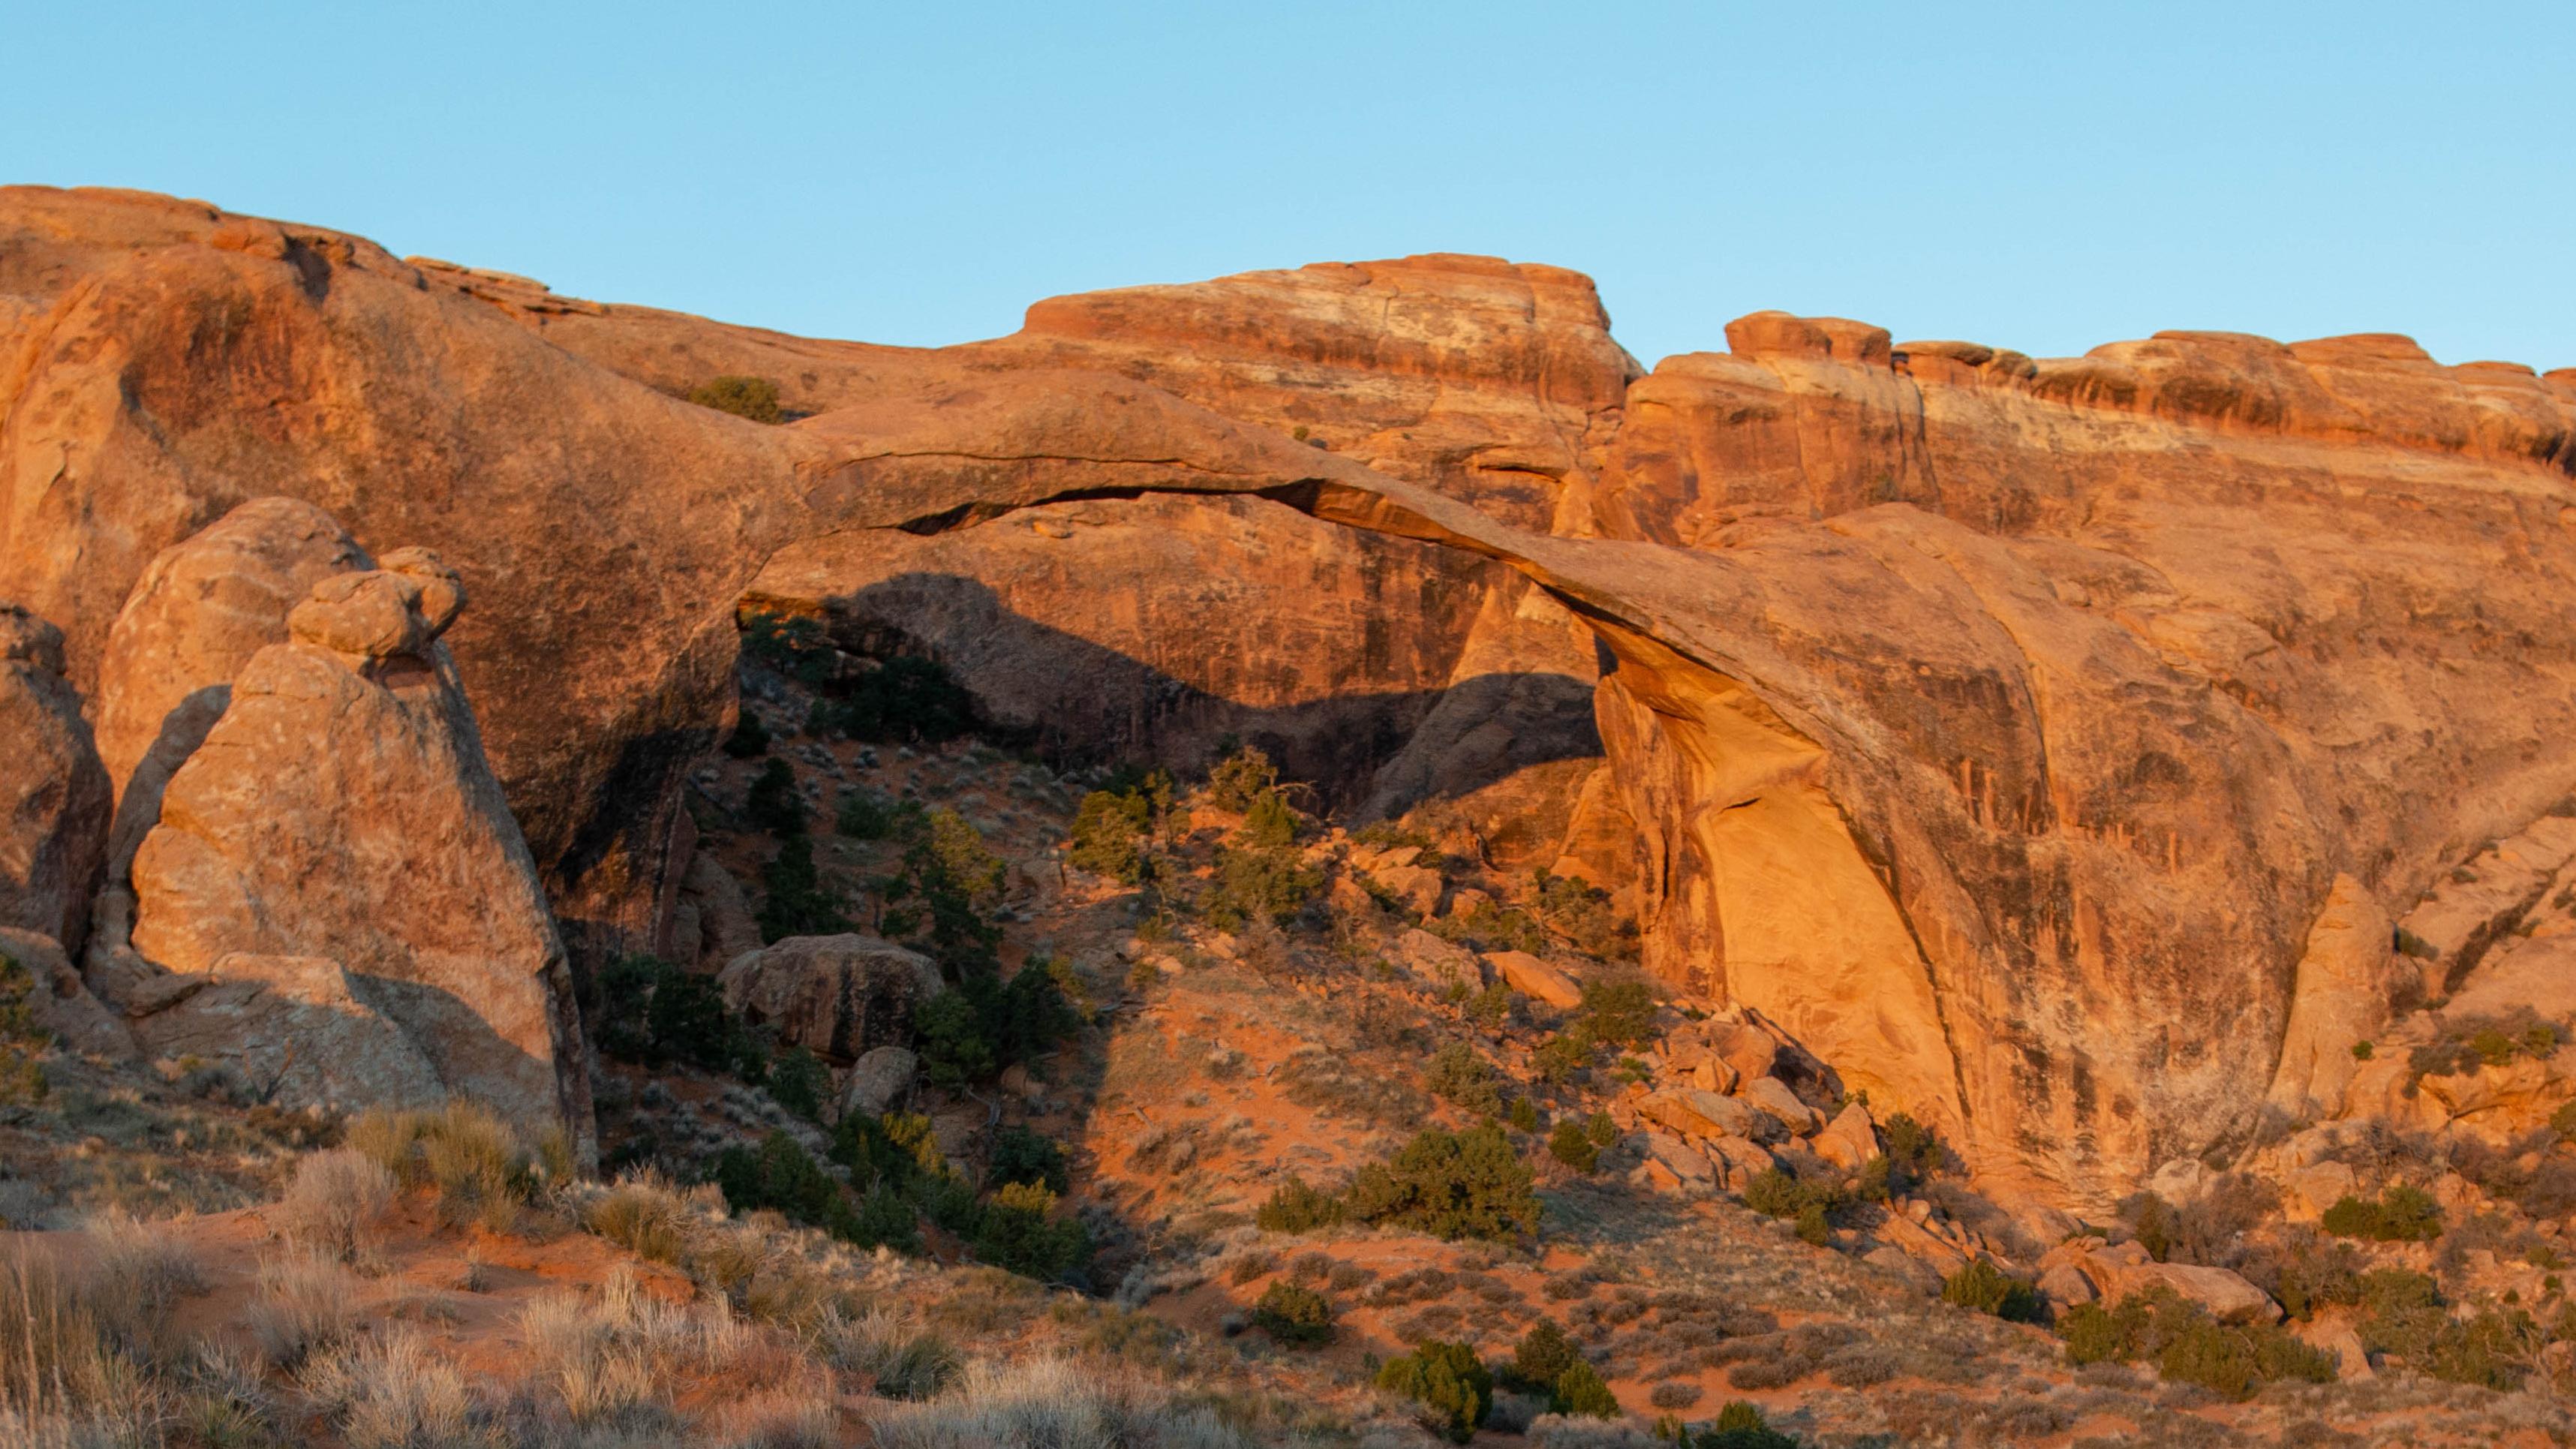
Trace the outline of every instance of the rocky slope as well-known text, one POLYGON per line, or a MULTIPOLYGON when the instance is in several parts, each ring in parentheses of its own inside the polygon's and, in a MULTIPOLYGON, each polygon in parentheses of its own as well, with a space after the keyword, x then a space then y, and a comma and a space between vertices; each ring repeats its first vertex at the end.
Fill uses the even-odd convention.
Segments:
POLYGON ((852 654, 910 648, 950 663, 998 721, 1062 750, 1199 752, 1220 733, 1260 738, 1352 815, 1443 805, 1501 861, 1582 867, 1633 894, 1650 968, 1710 1001, 1755 1007, 1873 1096, 1939 1121, 1998 1185, 2096 1209, 2170 1162, 2245 1142, 2275 1089, 2414 1002, 2366 922, 2397 917, 2485 841, 2521 832, 2568 792, 2576 377, 2485 363, 2447 369, 2385 336, 2283 345, 2225 334, 2170 334, 2052 362, 1959 342, 1904 345, 1863 324, 1758 313, 1729 327, 1728 348, 1636 374, 1580 277, 1465 258, 1329 267, 1041 303, 1015 337, 931 352, 820 343, 553 297, 532 283, 396 259, 359 239, 143 196, 16 189, 0 196, 0 592, 63 630, 69 685, 102 688, 112 626, 153 556, 263 494, 318 504, 368 547, 418 542, 457 562, 476 604, 446 637, 499 778, 579 961, 667 941, 689 855, 680 781, 731 720, 737 609, 811 611, 852 654), (671 397, 717 371, 773 377, 799 422, 767 428, 671 397), (2352 1017, 2324 1009, 2358 984, 2387 994, 2352 1017))

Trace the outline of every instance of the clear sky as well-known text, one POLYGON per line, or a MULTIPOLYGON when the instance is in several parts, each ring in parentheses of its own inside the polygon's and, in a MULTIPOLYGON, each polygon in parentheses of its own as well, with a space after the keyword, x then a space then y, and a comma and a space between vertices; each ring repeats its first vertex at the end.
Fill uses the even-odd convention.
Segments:
POLYGON ((393 249, 533 275, 561 291, 821 335, 932 345, 1010 332, 1028 301, 1055 293, 1442 249, 1569 265, 1598 279, 1619 336, 1641 359, 1722 346, 1726 319, 1765 306, 1870 319, 1906 338, 1960 337, 2052 356, 2165 328, 2222 328, 2292 338, 2371 329, 2412 333, 2440 358, 2576 365, 2575 3, 1951 3, 1183 5, 1076 4, 136 4, 6 0, 0 22, 12 58, 0 96, 0 180, 143 187, 370 235, 393 249))

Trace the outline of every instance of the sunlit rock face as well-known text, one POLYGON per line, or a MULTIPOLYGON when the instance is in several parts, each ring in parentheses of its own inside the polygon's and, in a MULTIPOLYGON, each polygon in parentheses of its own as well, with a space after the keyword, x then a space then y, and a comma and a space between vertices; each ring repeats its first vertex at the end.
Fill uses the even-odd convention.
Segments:
POLYGON ((750 606, 816 613, 845 649, 920 651, 948 661, 996 721, 1071 752, 1200 754, 1225 733, 1269 741, 1348 815, 1448 805, 1504 859, 1584 869, 1635 905, 1652 970, 1780 1021, 1874 1100, 1945 1120, 1991 1178, 2079 1207, 2131 1188, 2159 1163, 2242 1137, 2267 1098, 2328 1092, 2340 1036, 2411 1003, 2372 939, 2460 860, 2527 827, 2576 786, 2569 746, 2573 378, 2484 363, 2444 368, 2390 336, 2282 345, 2232 334, 2174 333, 2058 361, 1767 312, 1640 376, 1577 275, 1466 257, 1322 267, 1042 302, 1013 337, 934 352, 823 342, 557 297, 525 281, 391 258, 362 240, 129 195, 18 190, 1 195, 0 591, 62 627, 71 684, 95 681, 112 622, 150 559, 256 495, 322 506, 367 548, 418 542, 455 561, 475 602, 445 639, 577 960, 667 936, 688 865, 678 783, 731 719, 736 614, 750 606), (717 372, 773 377, 794 422, 767 428, 674 397, 717 372))

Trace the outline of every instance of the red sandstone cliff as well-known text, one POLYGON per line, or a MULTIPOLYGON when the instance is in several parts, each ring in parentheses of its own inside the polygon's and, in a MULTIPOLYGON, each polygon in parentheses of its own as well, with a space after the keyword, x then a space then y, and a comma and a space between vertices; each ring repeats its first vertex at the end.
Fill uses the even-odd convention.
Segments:
POLYGON ((677 781, 729 714, 734 608, 745 598, 822 613, 851 638, 892 634, 952 662, 999 716, 1081 746, 1190 748, 1220 732, 1266 733, 1353 809, 1452 796, 1516 860, 1628 836, 1651 965, 1677 982, 1763 1007, 1874 1096, 1945 1116, 1991 1170, 2072 1202, 2245 1131, 2271 1087, 2303 985, 2378 979, 2337 937, 2332 970, 2309 960, 2321 916, 2397 915, 2481 841, 2519 831, 2573 787, 2576 377, 2485 363, 2445 369, 2385 336, 2284 345, 2227 334, 2170 334, 2052 362, 1955 342, 1901 346, 1864 324, 1757 313, 1729 327, 1729 348, 1636 373, 1577 275, 1460 257, 1320 268, 1042 302, 1014 337, 933 352, 819 342, 553 297, 531 283, 397 260, 361 240, 146 196, 0 191, 0 592, 64 630, 69 681, 94 690, 108 629, 150 559, 254 495, 318 503, 370 548, 417 541, 457 563, 476 602, 446 638, 543 877, 581 952, 650 938, 668 875, 677 781), (669 395, 715 371, 774 376, 802 422, 761 428, 669 395))

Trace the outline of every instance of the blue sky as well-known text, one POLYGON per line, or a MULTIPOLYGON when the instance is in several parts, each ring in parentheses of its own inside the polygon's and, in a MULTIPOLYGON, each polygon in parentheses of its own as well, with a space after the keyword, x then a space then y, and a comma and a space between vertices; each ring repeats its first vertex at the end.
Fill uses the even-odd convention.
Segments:
POLYGON ((1765 306, 1870 319, 1906 338, 1958 337, 2057 355, 2163 328, 2222 328, 2291 338, 2365 329, 2410 332, 2441 358, 2576 366, 2576 137, 2565 105, 2576 70, 2576 3, 2333 4, 1073 5, 34 5, 7 6, 11 82, 0 90, 0 180, 137 186, 368 234, 394 249, 534 275, 562 291, 822 335, 933 345, 1008 332, 1038 296, 1276 266, 1451 249, 1568 265, 1598 278, 1619 336, 1640 358, 1722 346, 1726 319, 1765 306))

